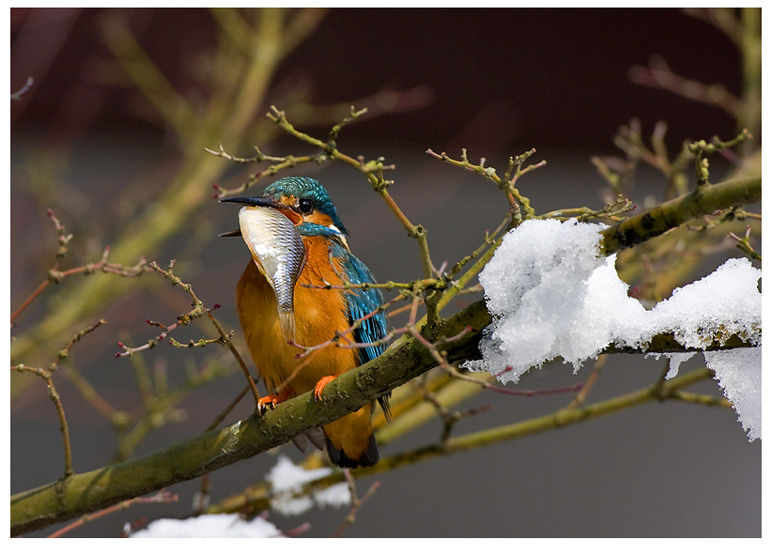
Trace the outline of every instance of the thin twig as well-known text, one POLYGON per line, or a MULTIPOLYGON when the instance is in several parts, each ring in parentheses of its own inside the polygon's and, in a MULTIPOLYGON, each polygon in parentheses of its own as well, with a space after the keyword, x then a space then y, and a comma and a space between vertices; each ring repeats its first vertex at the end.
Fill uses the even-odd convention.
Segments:
POLYGON ((354 479, 349 469, 344 469, 343 473, 347 482, 351 498, 351 508, 344 521, 336 531, 332 537, 341 537, 345 529, 354 524, 357 512, 365 502, 371 498, 380 486, 380 482, 374 482, 362 498, 357 497, 355 483, 354 479))
POLYGON ((226 332, 217 319, 210 312, 219 308, 217 304, 210 308, 205 308, 204 303, 198 298, 190 284, 184 282, 174 274, 173 269, 176 260, 171 260, 166 270, 161 269, 155 261, 149 264, 150 268, 161 274, 175 286, 182 288, 192 299, 193 309, 179 317, 175 323, 168 326, 147 319, 147 324, 162 328, 161 334, 138 347, 128 347, 120 341, 117 345, 125 351, 116 353, 115 357, 130 356, 139 351, 151 349, 168 336, 168 334, 180 325, 187 325, 193 320, 206 314, 219 334, 219 338, 212 340, 203 339, 198 342, 194 342, 184 345, 170 341, 173 346, 204 346, 213 342, 217 342, 227 346, 236 359, 246 378, 255 401, 256 411, 260 412, 262 408, 260 397, 257 387, 246 364, 232 341, 232 334, 226 332))
POLYGON ((90 275, 100 271, 104 273, 110 273, 126 277, 137 277, 146 271, 147 265, 145 258, 141 257, 138 263, 133 266, 128 266, 106 262, 111 248, 106 246, 98 263, 91 263, 78 267, 60 271, 59 266, 60 261, 66 256, 69 243, 73 239, 73 234, 66 234, 65 228, 56 217, 52 210, 48 210, 47 214, 54 224, 58 237, 59 248, 56 253, 56 260, 53 266, 49 269, 47 278, 31 293, 11 315, 11 325, 13 325, 21 313, 52 283, 58 284, 66 277, 76 274, 90 275))
POLYGON ((605 354, 600 354, 597 359, 590 374, 585 382, 584 386, 579 391, 571 402, 567 405, 566 409, 574 409, 582 405, 583 405, 590 390, 597 380, 602 370, 606 363, 608 356, 605 354))
POLYGON ((56 360, 49 365, 47 369, 40 367, 32 367, 20 364, 11 367, 11 371, 28 372, 33 373, 41 377, 46 382, 49 395, 56 409, 60 424, 60 430, 62 434, 64 454, 64 474, 62 480, 65 480, 73 474, 72 461, 72 451, 69 433, 69 429, 63 405, 53 382, 53 375, 60 362, 68 358, 70 351, 75 344, 88 334, 107 322, 106 320, 100 319, 96 324, 77 333, 66 347, 58 353, 56 360))
POLYGON ((110 514, 127 508, 138 503, 167 503, 178 502, 178 496, 176 494, 163 490, 149 497, 137 497, 117 504, 102 510, 85 515, 73 522, 47 536, 49 538, 53 538, 60 537, 66 533, 87 523, 110 514))
POLYGON ((685 78, 673 72, 662 57, 656 56, 651 58, 648 67, 635 66, 629 70, 629 78, 634 83, 668 91, 687 99, 719 107, 734 117, 738 117, 742 102, 721 84, 715 84, 707 85, 697 81, 685 78))

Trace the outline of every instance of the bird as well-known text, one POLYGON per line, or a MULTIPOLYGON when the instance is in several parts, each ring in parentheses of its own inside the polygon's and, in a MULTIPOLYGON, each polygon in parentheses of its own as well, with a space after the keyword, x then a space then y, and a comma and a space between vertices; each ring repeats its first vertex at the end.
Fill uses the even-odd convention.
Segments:
MULTIPOLYGON (((252 359, 270 394, 260 399, 258 403, 271 406, 311 390, 317 400, 322 398, 325 386, 336 377, 379 356, 386 349, 387 324, 382 294, 378 288, 356 286, 375 283, 369 268, 351 252, 347 240, 348 234, 325 187, 315 179, 307 177, 284 177, 265 187, 262 197, 232 197, 219 200, 240 204, 240 230, 222 235, 242 235, 253 253, 236 286, 236 307, 243 334, 252 359), (311 347, 323 344, 338 336, 354 348, 325 347, 306 359, 298 359, 299 346, 311 347)), ((369 404, 323 427, 324 445, 332 464, 342 468, 368 467, 378 463, 379 453, 371 421, 374 403, 369 404)), ((377 398, 386 418, 390 419, 389 394, 377 398)), ((307 434, 316 447, 322 447, 322 442, 307 434)), ((295 441, 304 450, 305 444, 295 441)))

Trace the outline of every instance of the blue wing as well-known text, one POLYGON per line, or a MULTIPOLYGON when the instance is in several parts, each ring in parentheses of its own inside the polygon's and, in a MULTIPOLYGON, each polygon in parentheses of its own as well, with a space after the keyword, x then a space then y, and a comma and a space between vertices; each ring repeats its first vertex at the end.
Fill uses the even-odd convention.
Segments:
MULTIPOLYGON (((372 345, 387 335, 387 324, 384 312, 379 312, 365 320, 354 332, 355 340, 359 343, 367 344, 367 346, 359 350, 359 363, 363 364, 379 356, 386 349, 384 344, 372 345)), ((373 288, 369 289, 355 288, 347 291, 348 297, 348 317, 350 323, 366 316, 380 307, 384 302, 380 290, 373 288)), ((352 284, 374 283, 374 279, 368 268, 355 256, 343 247, 335 243, 333 250, 333 256, 340 261, 346 275, 346 279, 352 284)))
MULTIPOLYGON (((379 312, 363 321, 361 325, 354 333, 356 341, 368 345, 360 350, 360 365, 379 356, 387 346, 383 344, 372 345, 387 335, 387 324, 386 317, 383 312, 379 312)), ((352 289, 349 293, 348 306, 349 312, 348 316, 351 323, 360 318, 364 317, 377 309, 384 304, 383 298, 379 289, 372 288, 370 289, 352 289)), ((348 252, 348 258, 343 265, 347 274, 348 281, 354 284, 371 283, 375 281, 368 268, 357 258, 348 252)))
MULTIPOLYGON (((355 342, 367 345, 358 350, 358 361, 360 365, 378 357, 386 348, 385 343, 374 344, 385 337, 388 333, 386 316, 384 312, 379 312, 364 320, 354 332, 355 342)), ((384 304, 383 297, 379 289, 375 288, 366 289, 362 288, 348 289, 348 317, 350 323, 366 316, 384 304)), ((367 266, 343 246, 333 242, 333 256, 341 261, 341 266, 345 271, 347 280, 353 284, 373 283, 375 281, 367 266)), ((388 396, 381 396, 378 400, 388 418, 390 418, 388 396)))

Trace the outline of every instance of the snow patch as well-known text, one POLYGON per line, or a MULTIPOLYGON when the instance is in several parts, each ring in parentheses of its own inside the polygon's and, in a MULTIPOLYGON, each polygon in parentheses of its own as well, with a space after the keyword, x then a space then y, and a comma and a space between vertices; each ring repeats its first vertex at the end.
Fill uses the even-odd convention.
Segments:
MULTIPOLYGON (((752 345, 760 345, 762 304, 758 283, 762 273, 746 259, 730 259, 708 276, 673 291, 672 296, 648 310, 637 300, 628 295, 629 286, 619 278, 615 268, 616 255, 601 257, 599 232, 606 226, 569 220, 528 220, 508 233, 479 277, 493 321, 484 332, 480 347, 484 359, 463 364, 472 371, 486 371, 497 376, 502 383, 517 382, 523 373, 558 357, 578 370, 585 361, 595 357, 608 346, 644 349, 655 335, 669 333, 685 348, 704 349, 715 342, 723 345, 734 334, 752 345)), ((718 352, 705 352, 706 364, 717 372, 716 378, 735 407, 750 438, 760 437, 761 363, 759 347, 757 356, 745 353, 756 349, 734 349, 718 352)), ((670 363, 669 379, 677 375, 679 365, 694 353, 667 353, 670 363)))

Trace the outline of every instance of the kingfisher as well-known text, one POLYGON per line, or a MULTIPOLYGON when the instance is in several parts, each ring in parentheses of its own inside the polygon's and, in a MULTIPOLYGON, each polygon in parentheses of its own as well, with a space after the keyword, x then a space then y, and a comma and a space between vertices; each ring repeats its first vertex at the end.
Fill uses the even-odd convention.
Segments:
MULTIPOLYGON (((262 197, 234 197, 220 200, 243 205, 239 213, 240 229, 222 236, 241 235, 253 254, 236 286, 236 305, 241 327, 253 361, 269 392, 259 403, 272 406, 313 389, 315 399, 321 399, 325 386, 336 377, 379 356, 386 349, 387 321, 382 309, 383 299, 379 289, 355 286, 375 282, 371 272, 349 249, 346 230, 326 189, 319 181, 308 177, 285 177, 267 186, 262 197), (301 347, 319 346, 337 337, 355 347, 343 349, 332 344, 300 359, 301 347), (358 326, 352 325, 363 317, 358 326)), ((380 459, 371 421, 374 402, 323 427, 324 443, 331 462, 342 469, 373 465, 380 459)), ((385 414, 389 418, 388 395, 377 398, 385 414)), ((322 447, 322 441, 312 433, 307 435, 317 447, 322 447)), ((297 437, 296 444, 304 450, 304 440, 297 437)))

